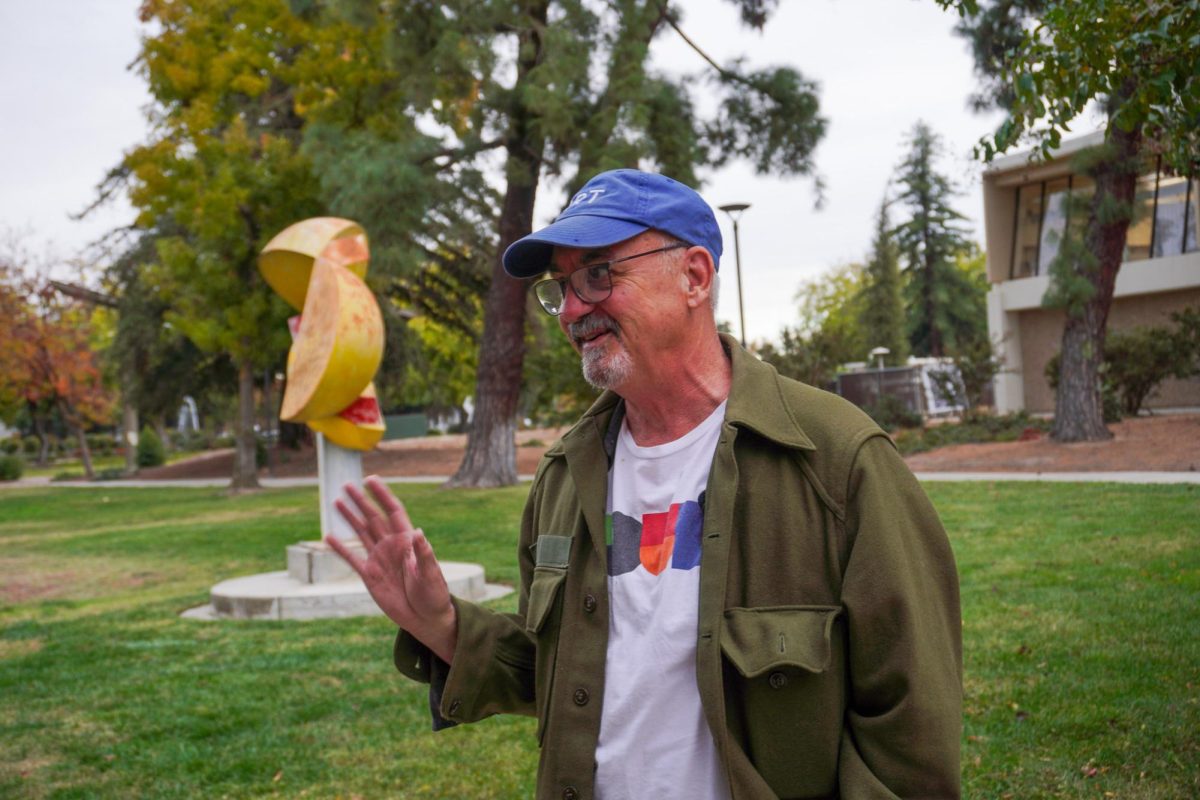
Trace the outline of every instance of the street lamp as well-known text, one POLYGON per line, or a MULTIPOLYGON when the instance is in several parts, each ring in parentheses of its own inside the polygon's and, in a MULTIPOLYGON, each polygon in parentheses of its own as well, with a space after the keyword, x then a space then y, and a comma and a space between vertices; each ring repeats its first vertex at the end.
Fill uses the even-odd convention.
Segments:
POLYGON ((719 209, 727 214, 732 221, 735 241, 735 265, 737 277, 740 326, 742 347, 746 349, 746 332, 745 328, 741 270, 740 269, 740 254, 739 221, 742 212, 750 207, 750 203, 733 203, 720 206, 719 209))
POLYGON ((890 353, 890 349, 882 346, 871 350, 869 355, 877 358, 877 404, 882 402, 883 391, 882 390, 882 377, 884 366, 883 358, 890 353))

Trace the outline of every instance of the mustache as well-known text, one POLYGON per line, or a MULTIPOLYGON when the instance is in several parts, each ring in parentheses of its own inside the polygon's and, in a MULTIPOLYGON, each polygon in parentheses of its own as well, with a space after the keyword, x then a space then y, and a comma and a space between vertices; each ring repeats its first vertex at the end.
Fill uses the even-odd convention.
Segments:
POLYGON ((576 344, 604 332, 611 332, 615 335, 620 335, 619 325, 611 318, 590 314, 572 323, 567 326, 568 333, 576 344))

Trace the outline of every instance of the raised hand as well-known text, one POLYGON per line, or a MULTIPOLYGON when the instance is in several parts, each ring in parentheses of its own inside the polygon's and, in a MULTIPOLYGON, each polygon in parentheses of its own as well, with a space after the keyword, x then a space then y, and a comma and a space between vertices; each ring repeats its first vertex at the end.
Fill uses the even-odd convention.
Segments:
POLYGON ((367 555, 365 559, 358 557, 342 541, 330 536, 325 538, 326 543, 358 573, 372 597, 384 613, 398 625, 427 646, 446 663, 452 662, 457 634, 457 620, 446 582, 429 543, 420 529, 414 528, 403 505, 378 477, 370 476, 363 483, 376 502, 368 498, 359 487, 347 483, 343 488, 357 508, 357 512, 341 499, 335 500, 335 507, 356 532, 365 547, 367 555))

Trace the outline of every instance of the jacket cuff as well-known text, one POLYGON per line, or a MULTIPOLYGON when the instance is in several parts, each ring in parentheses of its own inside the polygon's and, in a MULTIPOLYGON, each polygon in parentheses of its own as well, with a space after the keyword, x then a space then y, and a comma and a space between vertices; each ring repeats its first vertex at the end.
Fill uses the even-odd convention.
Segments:
POLYGON ((494 651, 494 641, 490 634, 495 614, 469 601, 456 597, 452 597, 457 619, 456 652, 463 654, 461 658, 457 657, 447 668, 440 690, 438 713, 445 719, 465 722, 474 721, 483 717, 478 708, 478 697, 482 686, 487 682, 494 651))
POLYGON ((450 667, 421 642, 404 630, 400 630, 395 641, 393 657, 396 668, 407 677, 419 682, 429 684, 429 704, 433 731, 437 731, 455 726, 459 723, 444 718, 439 711, 450 667))

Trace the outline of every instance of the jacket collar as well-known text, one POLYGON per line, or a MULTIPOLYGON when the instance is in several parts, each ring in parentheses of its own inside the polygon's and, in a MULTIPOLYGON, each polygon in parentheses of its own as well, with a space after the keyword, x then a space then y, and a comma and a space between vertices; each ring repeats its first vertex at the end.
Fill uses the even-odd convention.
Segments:
POLYGON ((731 389, 726 412, 726 423, 751 430, 760 436, 785 447, 804 450, 816 450, 814 443, 804 432, 784 399, 780 377, 774 367, 746 351, 735 338, 727 334, 720 334, 723 346, 731 359, 733 372, 731 389))
MULTIPOLYGON (((727 334, 720 334, 722 345, 732 362, 732 382, 725 415, 725 423, 750 430, 760 436, 781 446, 801 450, 816 450, 815 445, 802 429, 783 398, 780 377, 774 368, 746 351, 735 338, 727 334)), ((600 436, 610 462, 614 451, 617 433, 624 415, 624 401, 614 392, 607 389, 585 413, 578 424, 564 436, 564 443, 577 437, 600 436)), ((560 448, 554 447, 547 455, 557 455, 560 448)))

